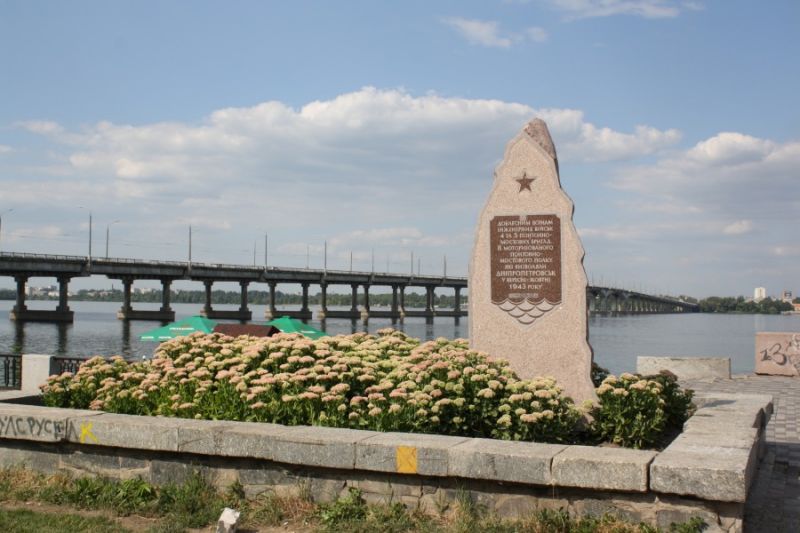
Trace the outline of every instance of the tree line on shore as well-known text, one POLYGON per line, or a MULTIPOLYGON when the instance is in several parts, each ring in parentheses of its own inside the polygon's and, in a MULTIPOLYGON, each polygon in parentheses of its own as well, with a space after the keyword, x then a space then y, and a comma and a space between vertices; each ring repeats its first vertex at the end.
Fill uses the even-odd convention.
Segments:
MULTIPOLYGON (((736 297, 721 297, 713 296, 699 301, 700 311, 706 313, 732 313, 755 314, 779 314, 783 312, 790 311, 794 309, 792 304, 779 299, 766 298, 757 302, 753 300, 749 300, 742 296, 736 297)), ((797 303, 800 299, 795 299, 797 303)))
MULTIPOLYGON (((123 302, 123 292, 117 289, 106 290, 83 289, 69 296, 71 301, 123 302)), ((171 291, 170 299, 174 303, 205 303, 205 290, 184 291, 171 291)), ((239 291, 213 290, 211 301, 215 304, 239 304, 241 296, 239 291)), ((146 292, 132 292, 131 297, 132 302, 145 302, 160 303, 162 299, 162 290, 155 290, 146 292)), ((405 292, 405 306, 411 308, 425 308, 427 295, 414 292, 405 292)), ((301 305, 302 295, 276 291, 276 305, 301 305)), ((327 297, 327 306, 351 306, 351 293, 342 294, 328 292, 327 297)), ((392 293, 370 293, 370 306, 392 306, 392 293)), ((267 305, 269 301, 269 291, 248 291, 248 302, 255 305, 267 305)), ((434 298, 434 306, 441 308, 453 308, 455 304, 455 296, 438 294, 434 298)), ((11 289, 0 289, 0 300, 16 300, 16 291, 11 289)), ((321 293, 309 294, 309 305, 319 305, 321 301, 321 293)), ((26 297, 31 300, 58 300, 58 296, 40 295, 26 297)), ((364 296, 363 291, 358 294, 359 305, 363 305, 364 296)), ((461 295, 462 306, 466 304, 467 296, 461 295)))

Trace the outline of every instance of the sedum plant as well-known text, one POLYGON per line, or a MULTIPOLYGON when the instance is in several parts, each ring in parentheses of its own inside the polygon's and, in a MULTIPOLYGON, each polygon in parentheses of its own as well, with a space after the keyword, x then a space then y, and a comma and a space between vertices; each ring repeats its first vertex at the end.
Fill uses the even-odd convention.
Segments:
POLYGON ((661 374, 654 376, 642 376, 637 374, 623 373, 618 377, 611 375, 605 378, 596 390, 599 402, 592 412, 593 420, 591 431, 595 438, 627 447, 638 448, 654 447, 663 442, 666 436, 679 430, 692 411, 692 391, 679 388, 675 375, 661 374))
MULTIPOLYGON (((126 414, 277 423, 287 425, 311 425, 384 431, 398 431, 541 442, 566 443, 586 440, 584 414, 551 378, 518 379, 505 361, 492 359, 487 354, 471 350, 464 339, 423 342, 387 328, 374 335, 359 333, 312 340, 294 333, 262 338, 197 333, 162 343, 150 361, 128 362, 117 356, 107 360, 97 356, 84 363, 77 372, 51 376, 42 388, 46 406, 84 408, 126 414)), ((659 443, 667 432, 684 424, 691 404, 691 391, 681 391, 673 376, 663 375, 644 378, 630 374, 606 377, 597 390, 600 404, 590 408, 593 420, 588 426, 589 441, 603 440, 629 447, 648 447, 659 443)))
POLYGON ((515 440, 569 442, 582 414, 551 377, 520 381, 505 362, 469 349, 466 341, 441 339, 424 343, 388 328, 373 335, 360 333, 312 340, 296 334, 281 334, 266 338, 195 334, 162 343, 151 361, 130 363, 116 357, 109 362, 99 357, 88 360, 76 374, 53 375, 43 387, 46 405, 95 409, 118 413, 223 420, 233 420, 442 434, 515 440))

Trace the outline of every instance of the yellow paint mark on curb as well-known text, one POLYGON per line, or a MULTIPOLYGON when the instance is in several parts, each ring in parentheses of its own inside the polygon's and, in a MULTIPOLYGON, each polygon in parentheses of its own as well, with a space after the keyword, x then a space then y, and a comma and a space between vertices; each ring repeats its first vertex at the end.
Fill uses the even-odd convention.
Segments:
POLYGON ((87 423, 82 423, 81 426, 80 443, 85 443, 87 438, 92 440, 96 444, 99 442, 92 432, 92 428, 93 424, 91 421, 87 423))
POLYGON ((415 474, 417 473, 417 451, 416 447, 402 446, 398 446, 396 449, 396 469, 398 473, 415 474))

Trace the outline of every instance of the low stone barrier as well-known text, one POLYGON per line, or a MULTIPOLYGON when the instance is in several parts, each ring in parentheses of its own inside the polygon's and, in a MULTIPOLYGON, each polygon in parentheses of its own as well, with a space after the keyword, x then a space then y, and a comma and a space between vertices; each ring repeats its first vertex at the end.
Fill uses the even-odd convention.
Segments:
POLYGON ((637 373, 644 375, 653 375, 665 370, 674 374, 681 380, 716 379, 731 379, 731 361, 729 357, 671 357, 637 356, 637 373))
POLYGON ((390 433, 332 428, 135 416, 0 403, 0 467, 24 465, 46 473, 61 471, 117 478, 139 477, 156 484, 185 479, 193 470, 199 470, 220 488, 238 480, 249 497, 267 491, 308 491, 316 501, 332 501, 352 487, 359 488, 368 502, 397 502, 431 513, 442 512, 462 494, 504 517, 522 516, 536 510, 563 508, 576 515, 613 513, 624 518, 665 527, 698 515, 718 531, 741 531, 745 499, 761 454, 765 424, 773 410, 771 396, 714 394, 697 398, 701 407, 685 425, 685 431, 662 452, 600 447, 530 443, 419 434, 390 433))

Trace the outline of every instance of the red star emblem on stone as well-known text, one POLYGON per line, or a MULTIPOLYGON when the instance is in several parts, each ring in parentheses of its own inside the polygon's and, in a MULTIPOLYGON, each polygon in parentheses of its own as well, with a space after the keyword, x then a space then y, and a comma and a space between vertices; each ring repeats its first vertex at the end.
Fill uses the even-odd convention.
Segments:
POLYGON ((531 191, 531 184, 536 178, 528 178, 525 172, 521 178, 515 180, 520 184, 519 192, 526 190, 531 191))

